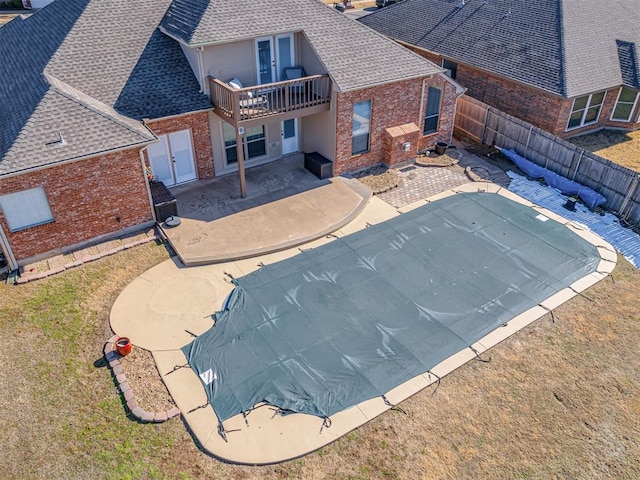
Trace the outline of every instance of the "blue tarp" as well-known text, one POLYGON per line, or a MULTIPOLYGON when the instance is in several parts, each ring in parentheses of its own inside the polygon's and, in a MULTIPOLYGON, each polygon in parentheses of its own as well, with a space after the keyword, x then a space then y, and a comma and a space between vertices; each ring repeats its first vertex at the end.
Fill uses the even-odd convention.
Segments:
POLYGON ((554 188, 567 195, 577 195, 592 209, 605 203, 606 198, 594 190, 579 183, 568 179, 556 173, 546 169, 517 154, 513 149, 504 149, 496 147, 501 153, 511 160, 525 173, 532 178, 538 179, 543 178, 550 187, 554 188))
POLYGON ((569 211, 563 207, 566 203, 567 197, 550 188, 539 184, 513 172, 506 172, 512 180, 508 188, 515 193, 574 222, 584 225, 592 231, 603 238, 613 246, 630 262, 637 268, 640 268, 640 236, 631 229, 623 227, 616 216, 610 213, 602 215, 591 211, 580 204, 576 205, 576 211, 569 211))

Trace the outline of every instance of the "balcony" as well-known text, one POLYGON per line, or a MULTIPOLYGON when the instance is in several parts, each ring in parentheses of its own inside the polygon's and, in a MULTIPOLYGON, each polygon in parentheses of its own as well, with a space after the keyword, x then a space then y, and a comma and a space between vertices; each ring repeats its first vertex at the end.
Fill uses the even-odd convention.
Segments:
POLYGON ((215 109, 215 113, 233 126, 249 126, 261 124, 272 121, 283 121, 292 118, 301 117, 325 111, 330 109, 331 95, 331 82, 328 75, 315 75, 296 79, 236 89, 228 84, 210 76, 209 81, 212 102, 215 109))

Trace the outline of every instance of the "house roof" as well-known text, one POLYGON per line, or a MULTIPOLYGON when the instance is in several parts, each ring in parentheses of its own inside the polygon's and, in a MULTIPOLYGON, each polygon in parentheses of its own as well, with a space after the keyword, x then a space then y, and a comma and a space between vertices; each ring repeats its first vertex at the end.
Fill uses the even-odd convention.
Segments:
POLYGON ((198 93, 199 85, 178 43, 158 31, 157 26, 171 0, 143 0, 132 10, 124 9, 114 0, 58 0, 29 17, 17 17, 0 29, 0 43, 3 47, 3 56, 0 65, 0 113, 4 123, 0 133, 0 175, 15 173, 34 168, 147 143, 157 138, 141 122, 141 118, 157 118, 211 107, 208 98, 198 93))
POLYGON ((359 19, 364 24, 391 38, 443 55, 455 61, 473 66, 570 98, 625 84, 639 89, 640 65, 638 59, 640 44, 640 9, 636 0, 618 0, 612 3, 599 0, 423 0, 406 0, 359 19))
POLYGON ((0 115, 6 122, 0 130, 0 176, 147 143, 157 138, 140 120, 147 118, 158 118, 211 108, 210 99, 199 92, 200 86, 178 41, 191 45, 229 41, 284 32, 303 31, 340 90, 353 89, 441 72, 440 68, 375 32, 316 0, 254 0, 249 9, 243 0, 141 0, 132 8, 124 7, 120 0, 57 0, 31 16, 17 18, 0 28, 0 43, 3 53, 0 69, 0 115))
POLYGON ((441 68, 402 47, 318 0, 254 0, 249 4, 244 0, 174 0, 164 16, 161 24, 163 31, 190 46, 197 46, 236 41, 243 39, 288 32, 302 31, 340 91, 349 91, 374 85, 443 72, 441 68))

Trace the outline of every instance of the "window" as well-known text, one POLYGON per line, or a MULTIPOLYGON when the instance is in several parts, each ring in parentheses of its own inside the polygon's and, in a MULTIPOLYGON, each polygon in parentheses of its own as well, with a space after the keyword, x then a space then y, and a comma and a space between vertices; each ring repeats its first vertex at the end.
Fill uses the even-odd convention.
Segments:
POLYGON ((247 158, 250 159, 266 155, 265 127, 263 125, 255 127, 249 127, 245 129, 245 138, 247 158))
POLYGON ((353 108, 352 131, 352 155, 360 154, 369 151, 371 112, 371 100, 355 103, 353 108))
MULTIPOLYGON (((244 150, 245 154, 245 159, 249 160, 258 157, 266 155, 266 141, 265 128, 262 124, 261 126, 245 128, 245 146, 244 150)), ((236 136, 235 129, 229 124, 223 121, 223 136, 225 147, 226 159, 227 165, 229 165, 237 163, 236 136)))
POLYGON ((442 65, 443 68, 448 70, 448 74, 450 78, 455 79, 457 74, 457 68, 458 64, 449 60, 443 58, 442 65))
POLYGON ((605 91, 593 94, 575 98, 570 118, 566 129, 569 130, 596 123, 605 97, 605 91))
POLYGON ((434 133, 438 131, 438 127, 441 104, 442 90, 435 87, 429 87, 428 92, 423 133, 425 135, 434 133))
POLYGON ((631 118, 638 96, 638 92, 626 87, 622 87, 619 93, 615 108, 612 115, 611 119, 618 121, 629 122, 631 118))
POLYGON ((236 138, 236 133, 234 128, 229 124, 223 121, 223 136, 225 147, 226 159, 227 165, 233 164, 237 163, 236 138))
POLYGON ((31 189, 0 196, 0 207, 3 212, 11 232, 15 232, 23 229, 52 222, 54 220, 43 186, 31 189))

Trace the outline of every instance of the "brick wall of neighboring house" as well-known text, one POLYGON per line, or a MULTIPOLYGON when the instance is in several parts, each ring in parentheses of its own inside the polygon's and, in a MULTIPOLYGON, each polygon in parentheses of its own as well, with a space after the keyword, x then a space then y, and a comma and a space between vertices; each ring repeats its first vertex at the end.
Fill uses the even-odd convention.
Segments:
MULTIPOLYGON (((196 163, 198 179, 202 179, 209 178, 214 176, 214 163, 209 122, 208 112, 204 111, 165 119, 146 121, 147 126, 157 135, 162 135, 183 130, 190 130, 196 163)), ((148 165, 148 158, 145 151, 145 159, 148 165)))
MULTIPOLYGON (((567 132, 566 129, 573 105, 573 99, 567 99, 469 66, 464 64, 458 64, 457 69, 456 81, 468 89, 466 93, 470 96, 509 114, 533 124, 542 129, 563 138, 577 135, 604 127, 612 127, 633 130, 640 128, 640 120, 635 112, 633 118, 639 121, 633 123, 614 121, 610 119, 617 99, 619 86, 608 91, 597 123, 589 125, 567 132)), ((430 52, 411 47, 406 47, 438 65, 442 65, 443 56, 430 52)))
POLYGON ((336 100, 337 118, 336 141, 336 150, 334 168, 335 175, 364 168, 379 163, 385 163, 385 138, 387 128, 413 123, 419 127, 421 133, 424 122, 423 116, 426 104, 426 92, 429 86, 435 86, 444 89, 438 132, 425 136, 420 133, 417 148, 412 145, 415 150, 429 147, 440 141, 449 141, 453 130, 456 97, 455 86, 438 74, 428 78, 413 79, 345 93, 339 93, 336 100), (352 155, 352 124, 354 103, 371 100, 372 104, 369 151, 358 155, 352 155), (425 99, 422 98, 422 90, 423 80, 425 84, 425 99))
POLYGON ((54 219, 51 223, 28 228, 11 233, 4 217, 0 211, 0 222, 17 261, 58 249, 145 223, 153 219, 145 178, 141 165, 139 149, 136 148, 11 177, 0 179, 0 192, 6 194, 38 187, 43 187, 49 202, 54 219))
POLYGON ((607 127, 622 128, 632 130, 640 129, 640 99, 636 99, 636 105, 631 117, 632 122, 623 122, 611 120, 611 116, 615 107, 620 89, 620 87, 609 90, 607 93, 607 97, 605 100, 605 107, 607 110, 602 112, 601 115, 606 115, 600 117, 602 122, 603 120, 607 127))

